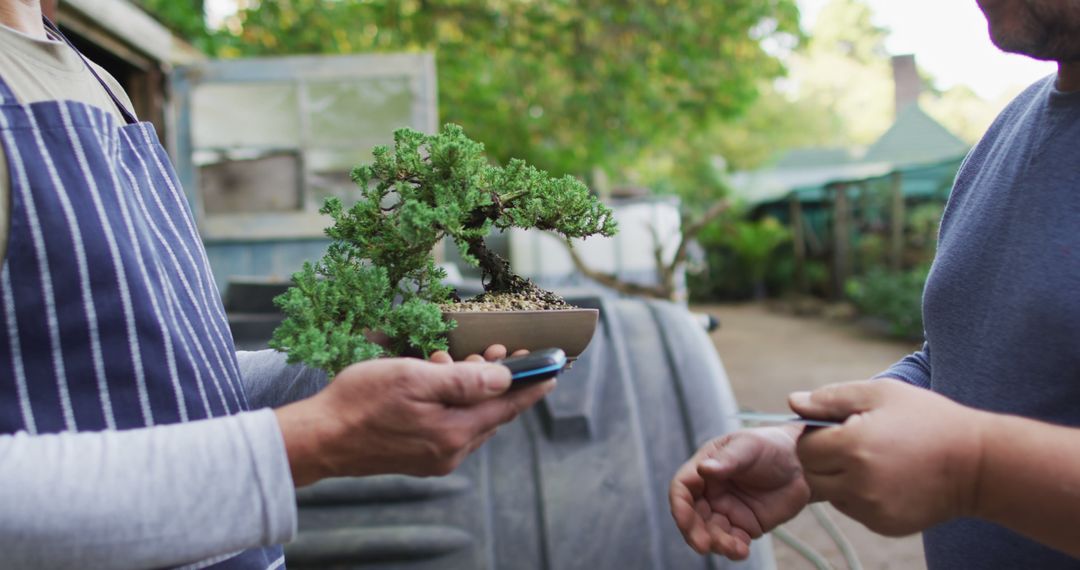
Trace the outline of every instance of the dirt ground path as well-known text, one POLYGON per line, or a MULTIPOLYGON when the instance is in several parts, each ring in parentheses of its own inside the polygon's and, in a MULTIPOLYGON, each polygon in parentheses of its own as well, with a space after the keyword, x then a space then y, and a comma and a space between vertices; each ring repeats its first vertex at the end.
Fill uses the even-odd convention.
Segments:
MULTIPOLYGON (((798 317, 772 311, 760 304, 736 305, 695 305, 690 310, 713 314, 721 320, 721 327, 711 335, 723 362, 740 407, 761 411, 787 411, 786 396, 791 391, 814 388, 832 382, 867 378, 883 369, 914 348, 910 343, 898 342, 869 335, 857 327, 820 318, 798 317)), ((875 534, 860 524, 827 506, 828 513, 852 543, 865 570, 917 570, 925 568, 921 539, 917 536, 894 539, 875 534)), ((787 531, 823 555, 838 570, 846 567, 840 551, 810 512, 806 511, 783 526, 787 531)), ((814 566, 780 541, 774 539, 778 570, 813 570, 814 566)))

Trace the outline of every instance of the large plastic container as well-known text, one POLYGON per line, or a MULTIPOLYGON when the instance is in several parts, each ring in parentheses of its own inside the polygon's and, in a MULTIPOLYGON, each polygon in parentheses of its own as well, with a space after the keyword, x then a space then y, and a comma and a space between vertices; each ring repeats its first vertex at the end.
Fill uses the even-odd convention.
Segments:
MULTIPOLYGON (((671 475, 703 441, 738 427, 729 415, 737 410, 723 367, 701 324, 684 308, 670 303, 592 297, 570 300, 579 306, 600 308, 601 320, 591 345, 570 370, 561 375, 558 388, 541 403, 504 428, 451 476, 425 479, 399 476, 333 479, 299 490, 299 535, 285 550, 289 568, 333 568, 435 570, 520 570, 773 569, 775 565, 769 539, 755 541, 750 559, 739 563, 695 554, 682 540, 669 514, 667 491, 671 475)), ((237 339, 251 347, 256 339, 237 339)))

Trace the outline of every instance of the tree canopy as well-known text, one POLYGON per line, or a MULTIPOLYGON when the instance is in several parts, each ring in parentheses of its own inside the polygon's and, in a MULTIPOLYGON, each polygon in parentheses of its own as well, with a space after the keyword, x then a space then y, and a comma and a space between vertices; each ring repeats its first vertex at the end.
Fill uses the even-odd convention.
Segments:
MULTIPOLYGON (((614 173, 637 160, 644 150, 678 143, 744 112, 755 97, 761 79, 782 75, 783 65, 762 47, 764 41, 787 43, 798 34, 795 0, 679 0, 615 3, 604 0, 553 1, 496 0, 262 0, 241 10, 222 30, 204 33, 202 41, 215 56, 230 56, 432 50, 436 55, 441 119, 462 125, 474 138, 484 141, 491 156, 502 163, 518 157, 553 173, 585 175, 598 166, 614 173)), ((143 0, 144 4, 182 31, 190 30, 191 15, 167 0, 143 0)))

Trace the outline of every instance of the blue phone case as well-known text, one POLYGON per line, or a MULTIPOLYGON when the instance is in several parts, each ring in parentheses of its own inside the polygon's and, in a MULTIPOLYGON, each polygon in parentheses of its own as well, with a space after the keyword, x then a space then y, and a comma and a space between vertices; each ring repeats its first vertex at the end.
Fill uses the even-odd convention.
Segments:
POLYGON ((565 367, 567 360, 563 350, 556 348, 539 350, 526 355, 506 358, 498 362, 511 369, 512 380, 516 383, 544 380, 555 376, 565 367))

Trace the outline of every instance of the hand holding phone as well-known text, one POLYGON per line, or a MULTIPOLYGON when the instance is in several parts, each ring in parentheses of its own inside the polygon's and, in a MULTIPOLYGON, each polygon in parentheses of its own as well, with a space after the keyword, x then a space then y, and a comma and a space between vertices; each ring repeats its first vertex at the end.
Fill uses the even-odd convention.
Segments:
POLYGON ((566 367, 567 359, 563 350, 556 348, 550 348, 532 352, 524 355, 505 358, 496 362, 505 366, 511 370, 512 376, 512 386, 546 380, 555 377, 566 367))

